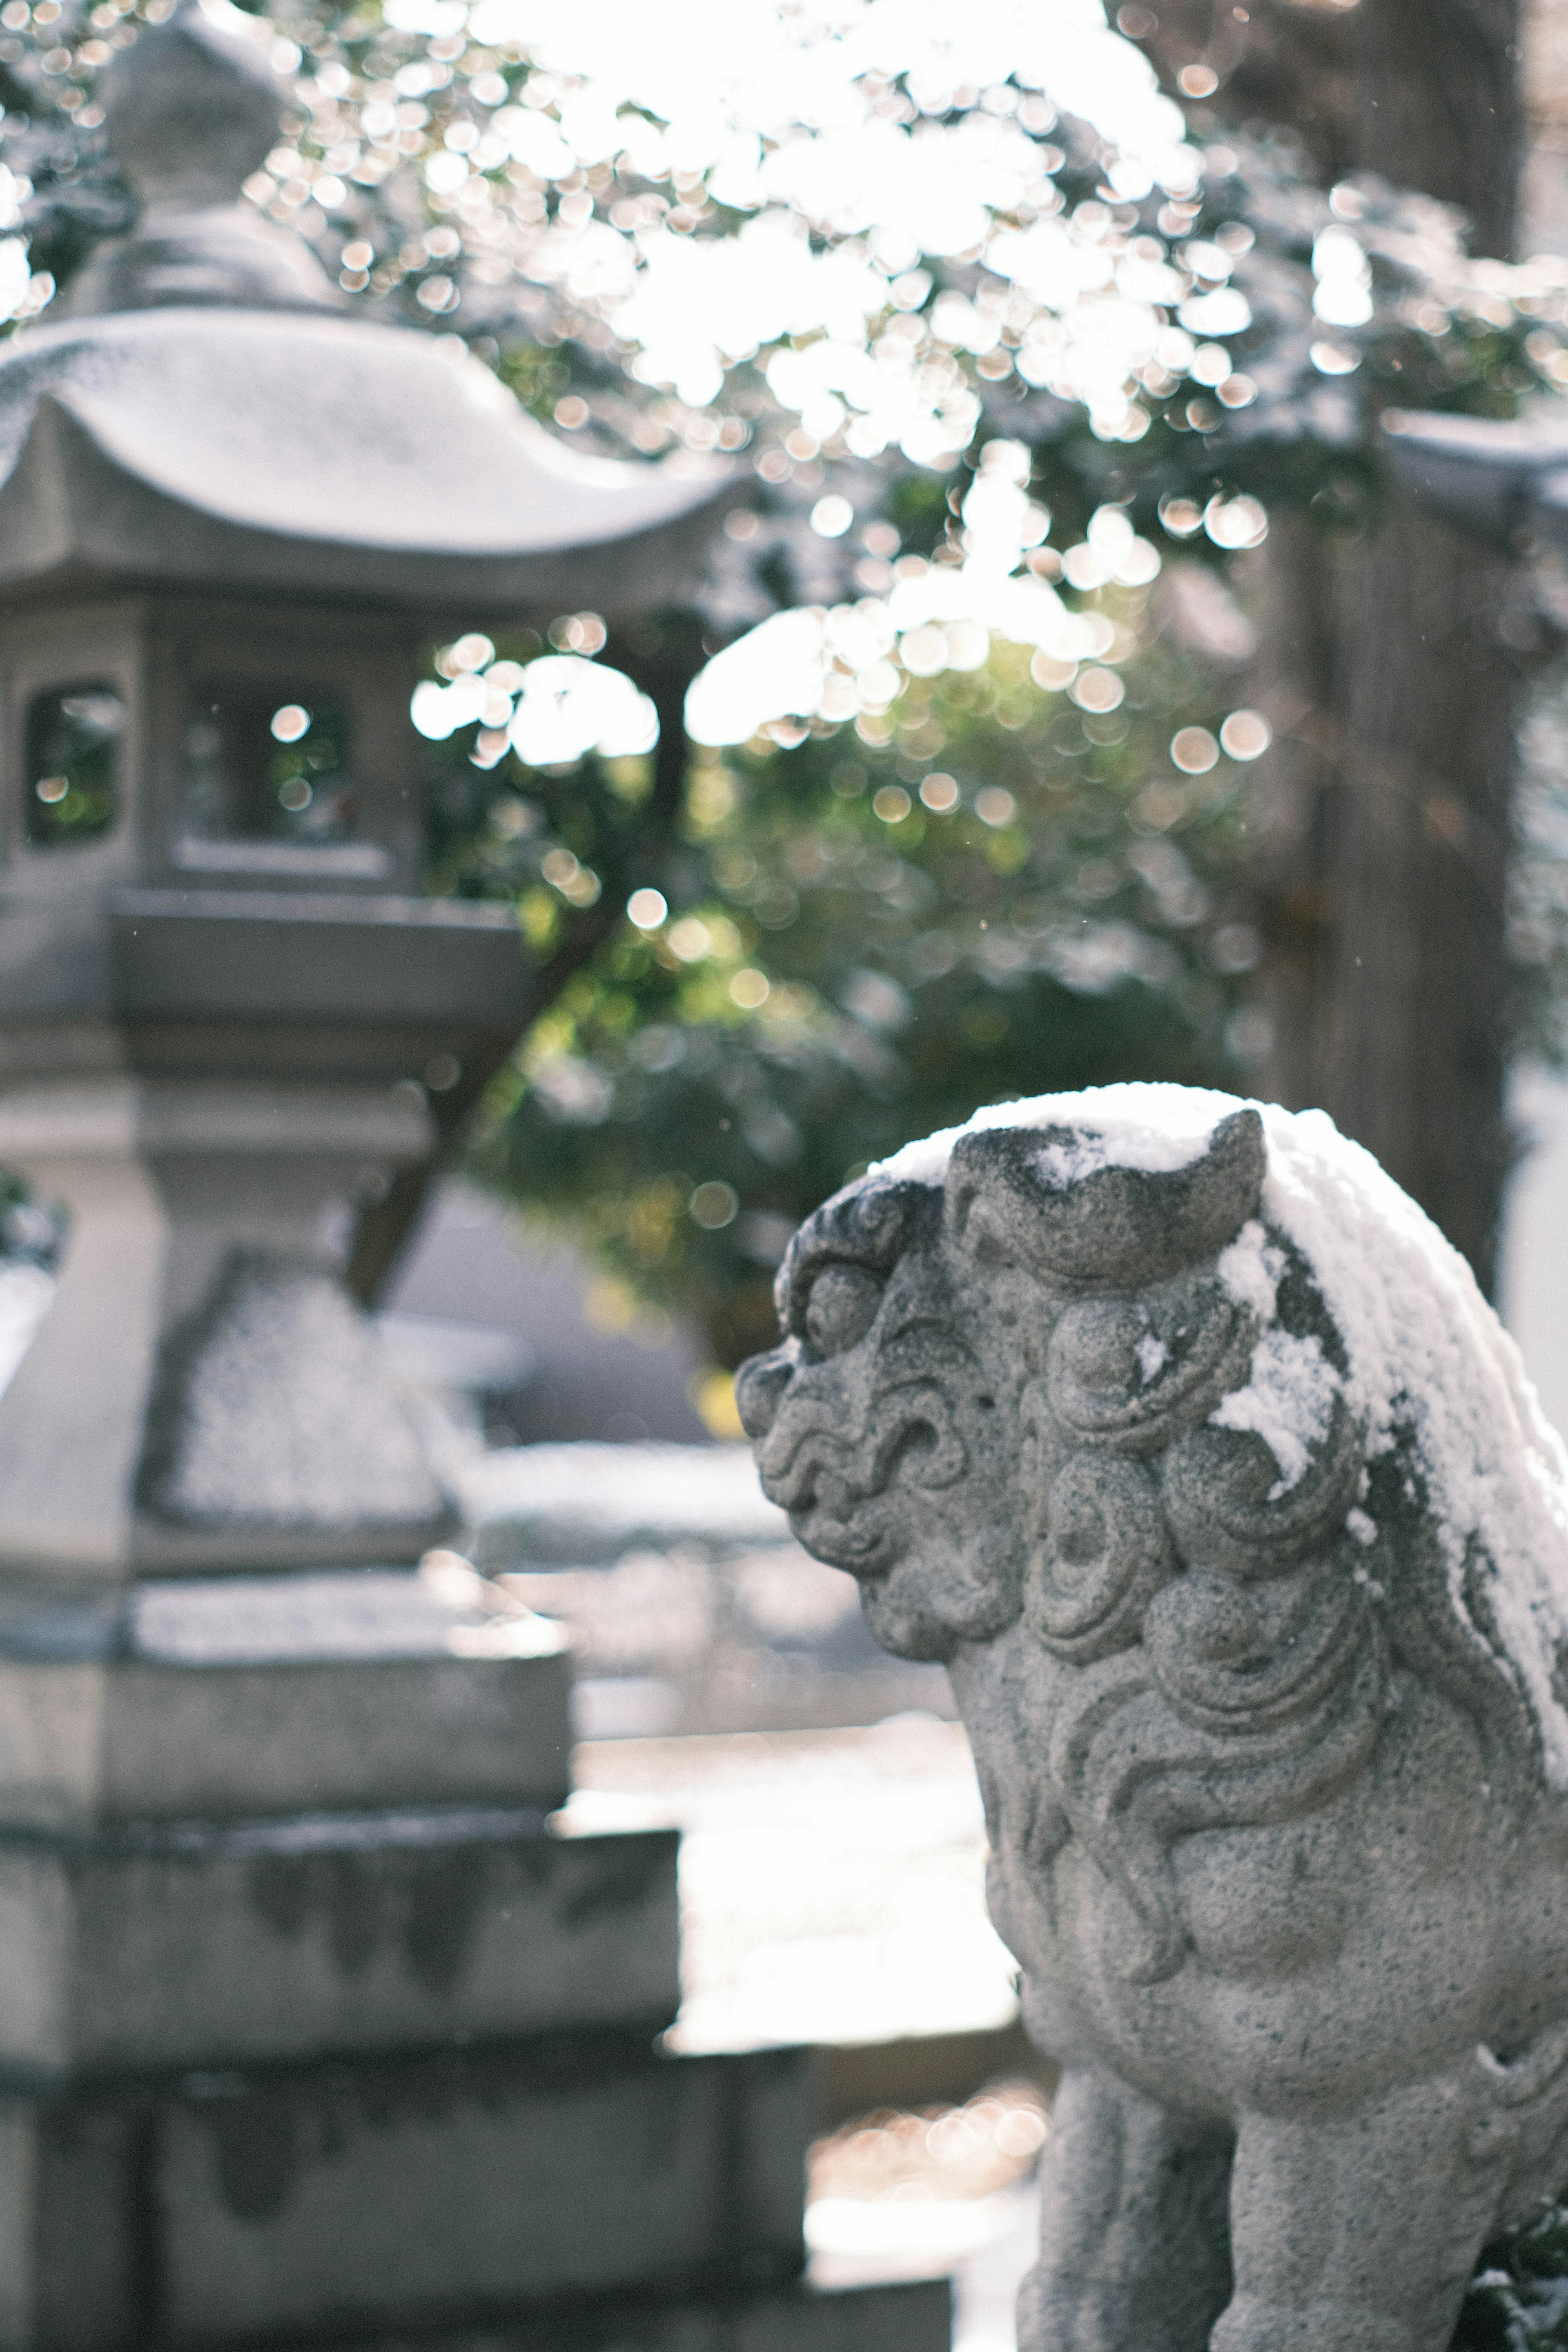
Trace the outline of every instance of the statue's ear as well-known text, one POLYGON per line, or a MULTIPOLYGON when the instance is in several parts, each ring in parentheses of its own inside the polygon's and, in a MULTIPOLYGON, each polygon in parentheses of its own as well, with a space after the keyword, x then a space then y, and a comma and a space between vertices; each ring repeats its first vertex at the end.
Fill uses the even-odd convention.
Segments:
POLYGON ((774 1299, 781 1328, 787 1336, 805 1337, 812 1286, 826 1267, 839 1264, 864 1269, 881 1280, 919 1232, 934 1230, 938 1197, 932 1186, 882 1180, 862 1180, 822 1205, 795 1234, 774 1284, 774 1299))
POLYGON ((1245 1108, 1219 1122, 1203 1156, 1183 1168, 1160 1171, 1109 1165, 1074 1178, 1068 1172, 1074 1148, 1097 1139, 1090 1128, 1001 1129, 967 1134, 953 1148, 946 1181, 944 1215, 949 1238, 972 1257, 1019 1265, 1065 1287, 1135 1289, 1212 1256, 1257 1213, 1267 1160, 1262 1122, 1257 1110, 1245 1108))

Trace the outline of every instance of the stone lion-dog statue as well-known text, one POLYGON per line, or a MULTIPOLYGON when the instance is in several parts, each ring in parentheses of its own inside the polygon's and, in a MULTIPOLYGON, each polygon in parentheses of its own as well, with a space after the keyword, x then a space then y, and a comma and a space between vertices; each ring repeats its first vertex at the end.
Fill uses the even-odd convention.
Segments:
POLYGON ((870 1171, 800 1227, 778 1278, 783 1346, 743 1368, 736 1393, 765 1486, 808 1550, 856 1575, 875 1635, 899 1655, 945 1661, 973 1749, 989 1822, 989 1908, 1022 1969, 1028 2032, 1062 2069, 1044 2168, 1041 2252, 1020 2297, 1025 2352, 1445 2352, 1479 2250, 1568 2177, 1568 1456, 1468 1268, 1412 1202, 1327 1119, 1182 1087, 1126 1086, 996 1107, 870 1171))

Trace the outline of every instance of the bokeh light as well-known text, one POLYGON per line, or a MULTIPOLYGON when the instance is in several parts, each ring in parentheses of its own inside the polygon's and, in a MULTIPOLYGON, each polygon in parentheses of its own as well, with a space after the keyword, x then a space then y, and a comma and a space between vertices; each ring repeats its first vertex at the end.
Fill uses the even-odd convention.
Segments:
POLYGON ((1249 761, 1260 757, 1272 741, 1272 730, 1267 719, 1255 710, 1243 709, 1230 713, 1220 727, 1220 745, 1228 757, 1238 761, 1249 761))
POLYGON ((1206 772, 1216 764, 1219 755, 1219 747, 1213 734, 1204 727, 1193 726, 1180 729, 1171 740, 1170 754, 1173 764, 1184 773, 1196 774, 1206 772))

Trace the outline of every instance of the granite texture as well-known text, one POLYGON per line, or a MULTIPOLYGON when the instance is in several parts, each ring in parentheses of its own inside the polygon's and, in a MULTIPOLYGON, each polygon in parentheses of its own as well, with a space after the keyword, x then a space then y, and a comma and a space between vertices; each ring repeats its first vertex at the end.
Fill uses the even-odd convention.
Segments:
POLYGON ((0 1834, 0 2071, 37 2081, 220 2064, 293 2063, 372 2052, 417 2051, 645 2022, 649 2034, 668 2028, 679 2006, 675 1832, 641 1830, 563 1837, 534 1812, 429 1808, 233 1823, 146 1823, 63 1838, 0 1834))
MULTIPOLYGON (((1091 1128, 1028 1121, 962 1133, 927 1175, 864 1178, 803 1226, 779 1279, 784 1346, 744 1369, 737 1391, 765 1485, 808 1549, 855 1572, 873 1630, 896 1653, 947 1660, 986 1797, 992 1916, 1022 1965, 1029 2032, 1063 2071, 1045 2170, 1041 2257, 1021 2301, 1024 2352, 1443 2352, 1480 2248, 1568 2172, 1568 1802, 1552 1785, 1551 1697, 1527 1688, 1527 1643, 1480 1549, 1450 1543, 1419 1465, 1432 1397, 1407 1398, 1382 1433, 1359 1413, 1345 1339, 1310 1261, 1268 1212, 1264 1119, 1234 1105, 1187 1166, 1120 1164, 1091 1128), (1236 1411, 1266 1351, 1319 1380, 1296 1465, 1236 1411), (1247 1270, 1268 1259, 1268 1293, 1249 1305, 1247 1270)), ((1509 1348, 1456 1260, 1467 1324, 1439 1377, 1492 1396, 1509 1348)), ((1560 1536, 1533 1562, 1538 1624, 1568 1580, 1560 1536)), ((1536 1418, 1531 1441, 1561 1485, 1562 1446, 1536 1418)), ((1380 1196, 1419 1225, 1418 1213, 1366 1161, 1380 1196)), ((1483 1453, 1454 1475, 1494 1475, 1483 1453)))
POLYGON ((424 1578, 406 1572, 294 1573, 274 1577, 162 1580, 89 1601, 0 1585, 0 1829, 79 1833, 141 1822, 275 1821, 289 1813, 450 1806, 552 1811, 568 1789, 570 1662, 560 1629, 524 1615, 504 1620, 439 1603, 424 1578))
POLYGON ((716 2295, 782 2286, 803 2270, 801 2156, 809 2117, 807 2053, 784 2050, 699 2059, 661 2057, 643 2036, 600 2034, 250 2074, 225 2069, 0 2098, 0 2342, 41 2352, 119 2352, 131 2346, 267 2345, 434 2328, 515 2325, 565 2297, 716 2295))

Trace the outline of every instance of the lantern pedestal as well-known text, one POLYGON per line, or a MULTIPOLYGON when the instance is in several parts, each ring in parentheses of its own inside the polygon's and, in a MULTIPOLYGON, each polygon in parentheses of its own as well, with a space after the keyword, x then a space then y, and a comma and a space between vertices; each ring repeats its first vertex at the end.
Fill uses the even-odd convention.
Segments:
POLYGON ((658 2047, 679 2000, 674 1833, 567 1836, 551 1825, 568 1792, 570 1669, 559 1630, 515 1610, 454 1555, 426 1552, 447 1508, 416 1413, 389 1375, 371 1321, 342 1288, 330 1243, 331 1204, 427 1154, 432 1125, 417 1072, 489 1049, 521 1002, 518 938, 508 909, 145 888, 111 890, 76 912, 78 951, 65 971, 13 930, 16 988, 0 1018, 0 1159, 67 1212, 57 1298, 0 1404, 0 2347, 6 2352, 130 2352, 151 2342, 280 2347, 339 2337, 556 2345, 640 2344, 940 2352, 948 2332, 946 2284, 822 2296, 800 2285, 807 2053, 674 2057, 658 2047))
POLYGON ((371 1326, 343 1292, 321 1231, 329 1202, 373 1175, 428 1156, 428 1114, 383 1086, 327 1087, 137 1076, 0 1089, 0 1162, 24 1175, 38 1199, 64 1202, 68 1222, 57 1297, 0 1403, 0 1574, 75 1586, 151 1572, 416 1558, 441 1533, 446 1506, 406 1401, 396 1392, 371 1326))

